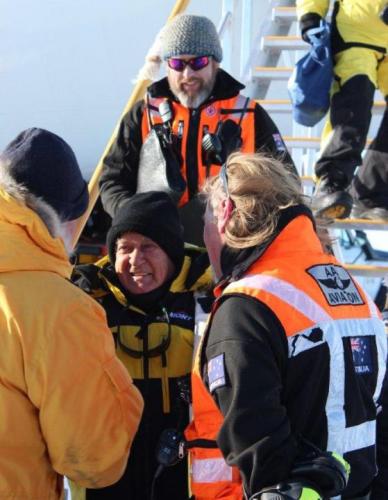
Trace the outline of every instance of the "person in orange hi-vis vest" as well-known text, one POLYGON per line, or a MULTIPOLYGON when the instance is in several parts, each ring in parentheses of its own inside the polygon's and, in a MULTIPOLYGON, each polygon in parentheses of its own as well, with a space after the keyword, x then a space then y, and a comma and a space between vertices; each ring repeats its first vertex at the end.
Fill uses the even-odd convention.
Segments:
POLYGON ((375 304, 343 266, 332 256, 325 252, 317 235, 315 221, 300 190, 297 178, 287 174, 279 160, 260 154, 233 153, 222 167, 220 175, 208 181, 204 190, 207 199, 204 236, 213 269, 218 281, 215 290, 216 301, 196 356, 192 376, 193 420, 185 433, 185 447, 190 452, 192 489, 195 500, 216 499, 232 500, 249 499, 313 499, 334 497, 365 499, 388 498, 387 400, 386 377, 387 340, 383 322, 375 304))
MULTIPOLYGON (((170 21, 161 33, 161 58, 165 63, 166 76, 148 86, 146 98, 139 101, 123 116, 115 139, 103 162, 103 169, 100 184, 102 205, 107 212, 113 217, 122 203, 141 189, 139 182, 140 161, 147 141, 153 131, 170 143, 172 151, 169 157, 168 169, 172 169, 173 157, 185 185, 177 201, 185 232, 184 237, 185 242, 203 245, 203 205, 198 202, 197 194, 207 177, 217 175, 221 165, 231 151, 240 150, 247 152, 263 150, 283 158, 292 171, 295 167, 277 127, 266 111, 256 102, 242 94, 244 86, 220 67, 223 54, 217 30, 211 20, 203 16, 180 14, 170 21)), ((146 180, 145 190, 163 190, 151 185, 149 175, 146 180)))

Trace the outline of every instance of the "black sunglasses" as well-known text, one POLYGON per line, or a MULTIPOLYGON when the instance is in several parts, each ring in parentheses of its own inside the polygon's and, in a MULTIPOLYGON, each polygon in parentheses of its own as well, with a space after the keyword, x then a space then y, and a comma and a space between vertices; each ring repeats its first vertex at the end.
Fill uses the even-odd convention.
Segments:
POLYGON ((187 65, 194 71, 198 71, 204 68, 209 64, 210 60, 210 56, 199 56, 186 60, 178 58, 169 58, 167 61, 168 66, 172 69, 178 72, 183 72, 187 65))

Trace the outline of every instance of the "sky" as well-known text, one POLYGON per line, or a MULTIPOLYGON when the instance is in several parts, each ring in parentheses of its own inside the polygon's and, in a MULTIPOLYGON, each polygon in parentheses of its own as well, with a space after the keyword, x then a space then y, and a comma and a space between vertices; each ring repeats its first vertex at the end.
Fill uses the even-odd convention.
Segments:
MULTIPOLYGON (((144 62, 144 58, 156 35, 165 22, 176 0, 112 0, 108 2, 101 0, 0 0, 0 150, 22 130, 34 126, 46 128, 63 137, 74 148, 85 177, 89 177, 105 147, 131 93, 133 81, 144 62)), ((221 16, 222 0, 192 0, 187 13, 207 15, 217 24, 221 16)))

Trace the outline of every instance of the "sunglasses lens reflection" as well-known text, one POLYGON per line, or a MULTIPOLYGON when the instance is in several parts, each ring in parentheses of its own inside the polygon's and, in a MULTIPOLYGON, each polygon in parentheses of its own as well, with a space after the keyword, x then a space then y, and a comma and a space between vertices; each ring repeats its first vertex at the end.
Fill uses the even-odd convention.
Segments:
POLYGON ((200 56, 191 59, 187 61, 182 59, 176 58, 172 58, 168 59, 168 66, 172 69, 179 72, 185 71, 184 70, 187 65, 194 71, 198 71, 206 67, 209 63, 209 56, 200 56))

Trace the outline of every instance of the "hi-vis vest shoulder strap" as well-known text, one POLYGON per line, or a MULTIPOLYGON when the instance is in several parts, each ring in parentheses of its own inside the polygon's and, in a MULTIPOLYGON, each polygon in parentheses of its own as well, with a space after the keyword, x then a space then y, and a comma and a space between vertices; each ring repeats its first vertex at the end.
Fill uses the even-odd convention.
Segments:
MULTIPOLYGON (((187 180, 186 152, 189 134, 196 133, 197 149, 196 161, 198 172, 198 191, 206 180, 206 175, 213 176, 218 175, 220 165, 212 165, 208 168, 204 160, 202 149, 202 138, 207 132, 214 133, 220 121, 232 120, 241 126, 241 132, 242 145, 240 151, 247 152, 255 152, 255 135, 254 116, 255 102, 238 93, 234 98, 220 100, 212 102, 200 109, 198 128, 193 132, 193 125, 190 125, 190 109, 186 108, 176 101, 169 101, 172 108, 172 132, 178 139, 183 159, 182 170, 183 177, 187 180)), ((147 97, 142 118, 142 140, 144 141, 151 127, 163 123, 159 111, 159 105, 167 99, 147 97)), ((185 204, 188 200, 188 189, 181 198, 180 205, 185 204)))

